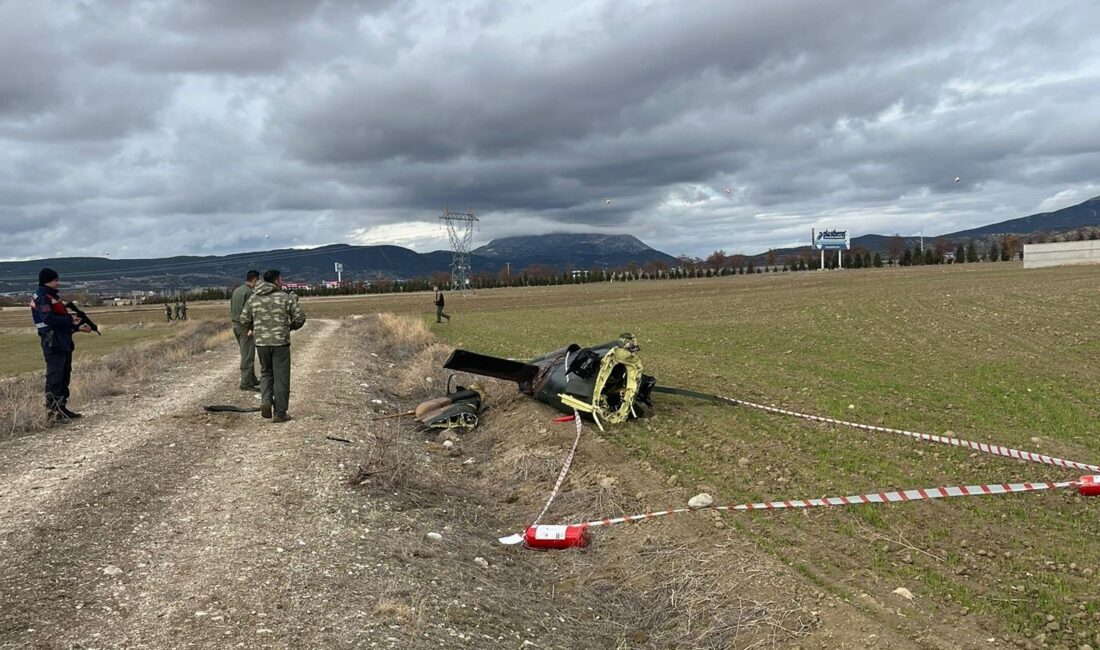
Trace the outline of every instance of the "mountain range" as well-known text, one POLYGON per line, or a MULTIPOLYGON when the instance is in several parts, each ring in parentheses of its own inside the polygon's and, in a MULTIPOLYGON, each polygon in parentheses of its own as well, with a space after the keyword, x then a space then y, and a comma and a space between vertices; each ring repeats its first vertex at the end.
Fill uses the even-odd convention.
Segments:
MULTIPOLYGON (((435 251, 422 254, 406 248, 388 245, 358 246, 335 244, 308 249, 283 249, 216 256, 182 256, 153 259, 118 259, 79 257, 46 259, 0 263, 0 293, 25 291, 35 284, 38 272, 44 265, 56 269, 61 273, 66 286, 104 293, 138 290, 170 291, 204 287, 222 287, 239 283, 248 269, 280 268, 286 281, 317 282, 336 279, 335 263, 343 264, 343 279, 347 281, 366 281, 382 277, 404 279, 429 276, 435 272, 449 272, 453 258, 451 251, 435 251)), ((578 234, 554 234, 496 239, 470 253, 471 273, 496 273, 505 268, 517 274, 530 266, 541 265, 562 269, 618 268, 634 262, 641 264, 654 260, 675 265, 675 257, 652 249, 632 235, 578 234)))
MULTIPOLYGON (((227 286, 240 282, 246 270, 280 267, 286 280, 312 282, 335 279, 334 264, 342 263, 344 280, 368 280, 381 277, 404 279, 428 276, 436 272, 448 272, 453 259, 450 251, 417 252, 403 247, 387 245, 363 246, 337 244, 308 249, 283 249, 216 256, 182 256, 152 259, 115 259, 88 257, 71 257, 0 263, 0 293, 25 292, 36 283, 38 270, 47 265, 60 271, 67 287, 79 287, 103 293, 136 290, 168 290, 227 286)), ((662 262, 675 267, 677 258, 650 247, 632 235, 586 234, 548 234, 495 239, 470 252, 471 271, 495 273, 507 267, 513 274, 535 265, 564 269, 618 268, 633 263, 662 262)), ((1059 232, 1100 225, 1100 196, 1057 211, 1041 213, 970 229, 925 238, 926 242, 938 238, 959 242, 1006 234, 1025 235, 1041 232, 1059 232)), ((853 245, 884 252, 889 235, 868 234, 850 239, 853 245)), ((808 246, 773 250, 779 258, 809 252, 808 246)), ((918 238, 904 237, 905 245, 913 246, 918 238)), ((767 253, 760 253, 751 257, 762 261, 767 253)))

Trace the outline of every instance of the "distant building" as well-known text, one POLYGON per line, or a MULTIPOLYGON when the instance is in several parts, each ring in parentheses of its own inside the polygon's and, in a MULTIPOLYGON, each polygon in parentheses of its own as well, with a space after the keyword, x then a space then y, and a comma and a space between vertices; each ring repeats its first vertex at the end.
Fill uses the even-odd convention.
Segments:
POLYGON ((309 290, 313 288, 310 284, 303 282, 284 281, 282 284, 283 288, 287 290, 309 290))

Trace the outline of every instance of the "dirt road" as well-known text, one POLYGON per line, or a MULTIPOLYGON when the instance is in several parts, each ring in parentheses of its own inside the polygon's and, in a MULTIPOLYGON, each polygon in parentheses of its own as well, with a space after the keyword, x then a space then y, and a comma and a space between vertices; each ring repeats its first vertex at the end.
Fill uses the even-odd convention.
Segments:
MULTIPOLYGON (((376 322, 313 320, 295 337, 290 423, 276 425, 254 414, 206 414, 202 404, 258 404, 256 395, 236 390, 236 357, 231 346, 198 356, 150 386, 132 386, 121 396, 86 406, 82 421, 0 444, 0 648, 447 647, 665 647, 672 641, 683 647, 991 647, 978 631, 915 633, 890 612, 907 604, 848 604, 805 582, 766 555, 700 519, 685 533, 660 523, 606 534, 600 550, 545 555, 492 544, 497 534, 511 532, 539 502, 556 472, 551 461, 569 441, 569 431, 548 431, 539 405, 505 400, 483 426, 450 451, 399 423, 385 425, 408 440, 436 478, 386 491, 345 485, 371 443, 368 418, 375 410, 407 408, 413 398, 386 388, 410 353, 386 345, 376 322), (443 534, 443 543, 424 538, 431 530, 443 534)), ((626 505, 659 481, 598 439, 587 439, 581 453, 589 469, 573 473, 561 502, 565 512, 626 505)))

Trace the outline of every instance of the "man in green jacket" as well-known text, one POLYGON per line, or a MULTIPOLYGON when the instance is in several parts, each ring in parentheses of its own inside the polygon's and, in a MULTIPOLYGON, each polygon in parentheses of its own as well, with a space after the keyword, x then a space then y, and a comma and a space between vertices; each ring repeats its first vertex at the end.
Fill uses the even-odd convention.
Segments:
POLYGON ((290 391, 291 356, 290 351, 290 332, 301 328, 306 323, 306 317, 296 297, 280 290, 281 282, 280 271, 272 269, 263 273, 263 281, 255 286, 242 311, 240 321, 254 340, 261 367, 260 387, 262 399, 261 406, 261 415, 276 422, 286 422, 290 391))
POLYGON ((241 315, 246 302, 260 278, 258 270, 249 270, 246 275, 246 282, 233 291, 230 302, 230 318, 232 323, 233 333, 238 345, 240 354, 240 390, 251 391, 259 391, 259 381, 255 373, 255 347, 253 337, 248 334, 248 329, 241 324, 241 315))

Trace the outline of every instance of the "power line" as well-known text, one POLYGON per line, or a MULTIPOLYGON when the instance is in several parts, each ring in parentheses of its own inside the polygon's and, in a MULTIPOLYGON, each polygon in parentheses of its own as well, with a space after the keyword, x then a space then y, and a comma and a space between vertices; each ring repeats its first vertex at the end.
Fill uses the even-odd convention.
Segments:
POLYGON ((439 219, 447 231, 452 249, 451 282, 451 291, 457 290, 464 293, 468 289, 470 266, 469 257, 471 250, 474 229, 479 220, 472 212, 455 212, 447 208, 439 219))

